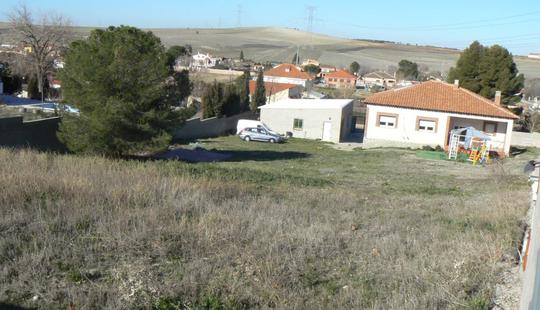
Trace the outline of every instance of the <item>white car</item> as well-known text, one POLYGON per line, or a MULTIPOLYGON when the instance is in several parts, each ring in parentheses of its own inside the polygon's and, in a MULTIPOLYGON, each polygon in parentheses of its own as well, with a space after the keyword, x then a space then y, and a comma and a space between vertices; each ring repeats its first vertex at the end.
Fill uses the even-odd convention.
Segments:
POLYGON ((273 131, 265 124, 259 121, 255 120, 240 119, 239 121, 238 119, 236 134, 238 135, 243 129, 248 128, 261 128, 265 130, 267 132, 273 135, 279 135, 277 132, 273 131))
POLYGON ((248 127, 243 129, 238 136, 243 140, 248 142, 251 141, 260 141, 274 143, 278 143, 283 142, 283 138, 281 136, 272 134, 266 131, 265 129, 261 128, 248 127))

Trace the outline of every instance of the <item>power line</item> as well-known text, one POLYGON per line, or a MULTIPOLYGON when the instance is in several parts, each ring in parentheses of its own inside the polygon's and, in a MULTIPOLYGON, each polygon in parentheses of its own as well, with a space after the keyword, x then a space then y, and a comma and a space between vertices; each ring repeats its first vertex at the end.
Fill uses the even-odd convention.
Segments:
POLYGON ((509 36, 496 37, 480 38, 475 38, 458 40, 438 41, 433 41, 429 44, 434 45, 467 45, 473 40, 479 41, 480 43, 490 45, 497 44, 506 46, 523 45, 529 45, 536 46, 540 45, 540 33, 530 33, 528 34, 517 35, 509 36))
MULTIPOLYGON (((459 26, 468 25, 487 22, 491 22, 495 20, 500 21, 500 20, 511 19, 518 17, 522 17, 527 16, 536 15, 540 14, 540 11, 536 11, 527 13, 521 14, 519 14, 488 19, 478 20, 467 22, 452 23, 448 24, 431 25, 430 27, 448 27, 459 26)), ((424 26, 419 26, 416 28, 424 28, 424 26)))
POLYGON ((350 23, 346 23, 337 21, 334 23, 359 28, 381 30, 394 30, 425 31, 459 30, 490 27, 509 25, 532 22, 539 21, 539 17, 540 11, 530 12, 521 14, 517 14, 487 19, 464 22, 444 24, 426 25, 417 26, 397 27, 371 26, 362 25, 350 23), (525 17, 528 16, 534 16, 534 18, 528 19, 523 19, 515 21, 507 21, 518 18, 525 17))

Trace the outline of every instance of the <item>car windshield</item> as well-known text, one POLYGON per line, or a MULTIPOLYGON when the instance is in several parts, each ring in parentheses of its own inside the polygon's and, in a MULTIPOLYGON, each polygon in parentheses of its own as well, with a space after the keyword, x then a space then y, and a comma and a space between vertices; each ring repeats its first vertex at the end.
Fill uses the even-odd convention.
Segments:
POLYGON ((269 131, 270 131, 269 125, 268 127, 265 123, 262 123, 262 127, 269 131))

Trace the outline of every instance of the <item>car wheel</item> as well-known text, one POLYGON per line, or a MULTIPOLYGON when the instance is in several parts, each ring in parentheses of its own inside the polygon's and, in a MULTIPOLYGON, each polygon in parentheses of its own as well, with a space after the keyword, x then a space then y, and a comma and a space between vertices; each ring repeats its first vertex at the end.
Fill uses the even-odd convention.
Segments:
POLYGON ((272 138, 270 139, 269 140, 270 143, 275 143, 275 139, 272 138))
POLYGON ((248 142, 252 140, 249 138, 251 137, 247 136, 243 139, 248 142))

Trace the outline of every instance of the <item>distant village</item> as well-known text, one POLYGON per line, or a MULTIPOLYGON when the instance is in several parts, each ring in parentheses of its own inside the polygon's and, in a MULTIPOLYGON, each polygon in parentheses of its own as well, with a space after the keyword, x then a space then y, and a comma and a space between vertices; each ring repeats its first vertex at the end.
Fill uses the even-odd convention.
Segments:
MULTIPOLYGON (((420 145, 441 146, 451 154, 451 147, 459 148, 460 142, 453 146, 452 135, 462 136, 468 133, 461 128, 472 128, 480 131, 485 145, 489 140, 489 150, 496 151, 501 157, 509 154, 512 130, 523 125, 519 117, 502 107, 500 93, 491 101, 460 87, 460 80, 448 85, 446 73, 420 71, 418 64, 404 59, 388 70, 367 70, 355 61, 347 68, 322 63, 315 59, 303 58, 297 52, 290 63, 250 61, 241 50, 238 58, 226 58, 199 51, 192 51, 191 46, 179 47, 184 52, 173 60, 173 70, 177 72, 189 72, 190 80, 197 81, 198 75, 205 75, 207 80, 196 85, 183 105, 196 107, 197 111, 187 125, 177 130, 174 137, 178 139, 197 139, 209 135, 221 135, 231 130, 238 118, 234 117, 224 125, 199 122, 206 118, 202 101, 213 80, 227 78, 231 82, 249 72, 249 95, 252 100, 257 90, 257 78, 261 73, 264 84, 265 105, 252 110, 255 114, 238 114, 250 119, 255 118, 280 134, 294 137, 309 138, 338 143, 351 142, 367 147, 420 145), (463 106, 463 102, 469 102, 471 106, 463 106)), ((57 114, 59 110, 78 113, 77 109, 62 101, 62 83, 56 73, 65 66, 62 56, 60 52, 54 54, 53 65, 46 75, 46 94, 43 101, 36 97, 36 83, 24 76, 19 86, 21 90, 0 98, 4 106, 4 114, 10 110, 27 115, 31 118, 41 114, 57 114)), ((540 113, 539 97, 522 96, 522 100, 507 107, 521 109, 526 113, 540 113)), ((0 55, 24 56, 32 52, 32 48, 22 45, 0 44, 0 55)), ((6 87, 0 83, 0 95, 6 87)), ((528 126, 535 128, 534 120, 528 126)))

